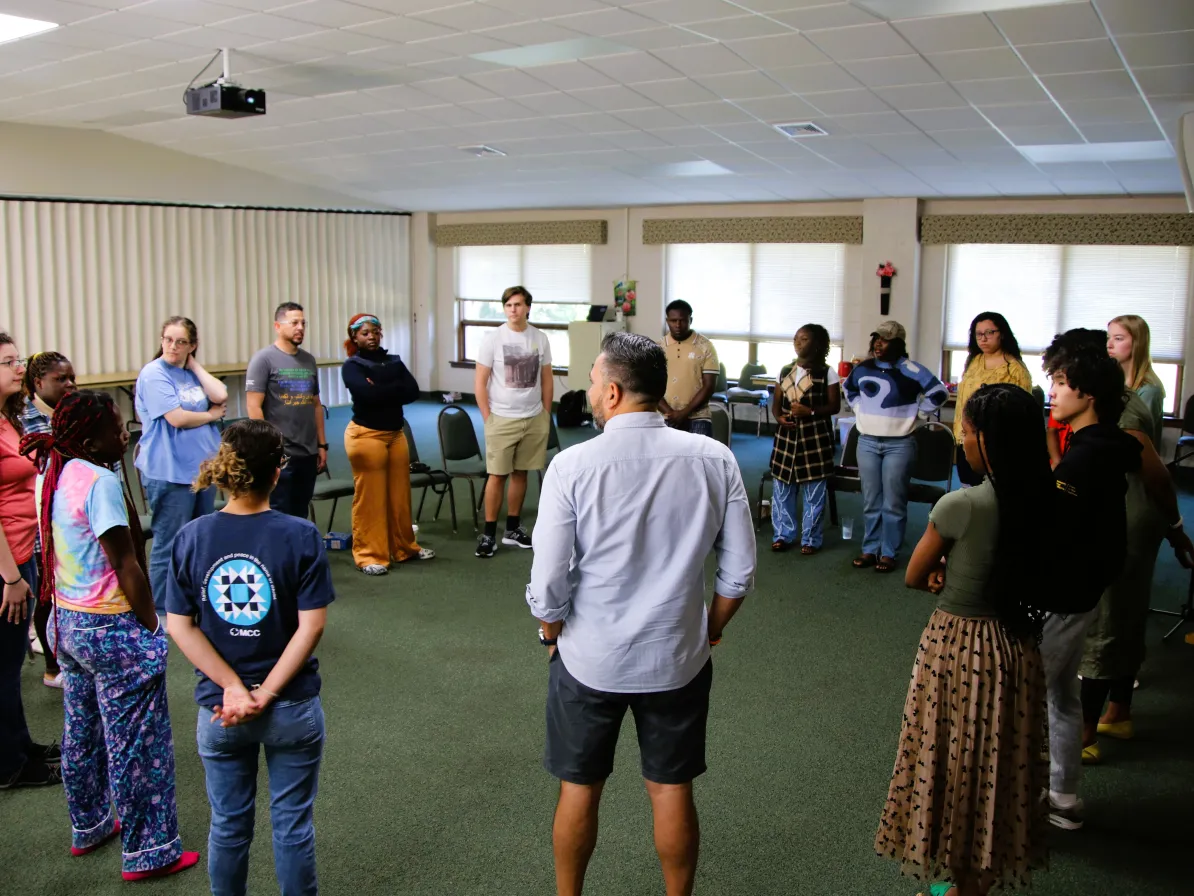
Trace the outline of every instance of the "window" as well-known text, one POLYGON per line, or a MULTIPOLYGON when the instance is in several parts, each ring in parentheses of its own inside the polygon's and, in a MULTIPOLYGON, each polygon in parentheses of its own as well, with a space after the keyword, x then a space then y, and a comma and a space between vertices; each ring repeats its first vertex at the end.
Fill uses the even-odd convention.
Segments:
POLYGON ((481 342, 487 331, 506 322, 500 299, 505 289, 514 285, 523 285, 532 293, 531 323, 546 334, 551 346, 554 367, 567 367, 569 358, 567 323, 585 319, 591 302, 592 278, 592 254, 590 245, 540 245, 536 246, 493 246, 459 247, 455 250, 458 335, 457 359, 461 361, 474 361, 481 342))
POLYGON ((1166 388, 1167 412, 1176 413, 1181 395, 1181 381, 1186 335, 1186 314, 1191 275, 1191 253, 1188 247, 1144 246, 967 245, 950 245, 948 260, 943 374, 959 378, 964 369, 971 320, 982 311, 1000 311, 1013 329, 1034 382, 1048 390, 1048 381, 1040 369, 1040 356, 1055 334, 1076 327, 1103 329, 1111 318, 1128 313, 1138 314, 1149 323, 1153 367, 1166 388))
POLYGON ((834 347, 829 360, 840 359, 845 285, 845 246, 841 244, 674 244, 666 247, 666 304, 681 298, 694 308, 694 328, 713 341, 729 378, 735 379, 748 361, 765 365, 769 373, 775 374, 793 359, 792 338, 801 325, 818 322, 827 328, 834 347))

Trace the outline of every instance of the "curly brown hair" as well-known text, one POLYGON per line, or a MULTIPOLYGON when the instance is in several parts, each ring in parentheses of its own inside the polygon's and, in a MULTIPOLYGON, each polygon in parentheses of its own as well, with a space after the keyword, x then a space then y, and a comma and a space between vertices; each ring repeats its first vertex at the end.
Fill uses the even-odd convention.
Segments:
POLYGON ((278 427, 266 421, 249 419, 236 422, 224 430, 218 451, 213 457, 203 462, 193 486, 193 490, 200 491, 214 485, 234 498, 248 495, 265 496, 272 490, 278 469, 284 462, 283 450, 284 446, 283 437, 278 427))

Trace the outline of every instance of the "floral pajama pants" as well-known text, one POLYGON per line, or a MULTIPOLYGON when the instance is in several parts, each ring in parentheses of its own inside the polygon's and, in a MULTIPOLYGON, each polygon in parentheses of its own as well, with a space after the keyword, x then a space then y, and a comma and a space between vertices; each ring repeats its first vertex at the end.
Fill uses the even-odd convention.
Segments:
POLYGON ((111 616, 60 609, 55 610, 57 653, 64 676, 65 729, 62 746, 62 770, 72 828, 72 845, 77 848, 93 847, 112 833, 118 820, 122 827, 123 871, 147 871, 173 864, 182 854, 175 799, 175 765, 165 680, 168 644, 163 629, 151 634, 131 612, 111 616))

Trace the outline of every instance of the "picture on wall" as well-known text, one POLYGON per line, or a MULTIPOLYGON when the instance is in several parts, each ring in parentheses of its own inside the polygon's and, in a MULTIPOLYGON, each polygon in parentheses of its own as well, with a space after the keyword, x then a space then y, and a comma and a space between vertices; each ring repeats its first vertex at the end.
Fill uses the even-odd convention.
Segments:
POLYGON ((622 311, 625 316, 634 316, 636 312, 636 296, 637 280, 620 280, 614 282, 614 291, 615 309, 622 311))

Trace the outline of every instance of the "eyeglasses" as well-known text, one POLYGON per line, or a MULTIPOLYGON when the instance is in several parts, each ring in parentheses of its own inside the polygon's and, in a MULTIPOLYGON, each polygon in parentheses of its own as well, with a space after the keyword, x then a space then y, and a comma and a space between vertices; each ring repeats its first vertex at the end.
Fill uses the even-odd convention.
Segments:
POLYGON ((16 358, 4 361, 0 361, 0 366, 6 366, 11 369, 24 368, 27 366, 27 359, 16 358))
POLYGON ((975 335, 977 339, 988 339, 1000 333, 999 329, 988 329, 990 330, 976 331, 975 335))
POLYGON ((162 344, 170 347, 185 348, 191 345, 190 341, 186 339, 173 339, 163 336, 161 340, 162 344))

